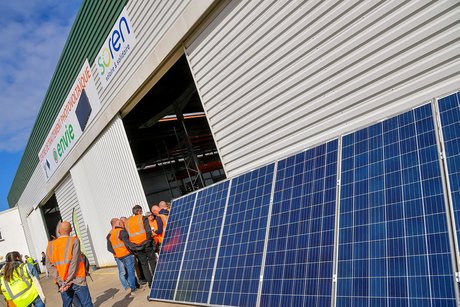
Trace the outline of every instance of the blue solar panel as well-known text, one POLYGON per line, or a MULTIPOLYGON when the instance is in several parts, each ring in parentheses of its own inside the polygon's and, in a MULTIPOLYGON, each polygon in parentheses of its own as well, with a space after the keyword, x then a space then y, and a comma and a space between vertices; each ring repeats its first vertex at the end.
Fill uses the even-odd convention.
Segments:
POLYGON ((228 191, 229 181, 225 181, 203 190, 199 191, 194 212, 192 226, 190 232, 186 249, 175 300, 180 301, 200 303, 207 303, 209 295, 211 279, 214 267, 219 238, 222 226, 224 212, 228 191))
POLYGON ((169 300, 173 300, 176 286, 184 251, 187 236, 192 216, 196 194, 191 194, 172 202, 170 218, 168 220, 168 225, 160 255, 160 258, 155 271, 150 296, 151 298, 169 300))
POLYGON ((211 304, 235 306, 255 306, 256 302, 261 271, 261 266, 265 240, 267 220, 268 216, 274 169, 274 163, 233 179, 230 192, 218 260, 212 291, 211 304))
POLYGON ((343 137, 341 185, 337 306, 428 306, 432 305, 445 306, 455 306, 454 278, 440 168, 431 105, 426 105, 419 108, 343 137))
POLYGON ((448 176, 451 194, 458 243, 460 246, 460 93, 456 93, 445 98, 439 100, 439 107, 443 138, 445 151, 445 155, 447 163, 448 176))
POLYGON ((338 142, 336 140, 278 162, 275 189, 263 283, 261 302, 261 306, 327 306, 331 305, 336 197, 337 175, 337 150, 338 142))

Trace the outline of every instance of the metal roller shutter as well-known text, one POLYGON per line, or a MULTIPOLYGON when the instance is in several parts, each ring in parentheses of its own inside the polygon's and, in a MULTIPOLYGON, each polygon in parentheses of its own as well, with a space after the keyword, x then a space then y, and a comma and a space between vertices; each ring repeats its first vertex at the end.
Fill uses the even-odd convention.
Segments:
POLYGON ((74 166, 71 170, 72 179, 86 225, 90 230, 90 237, 94 247, 94 251, 98 266, 106 266, 115 264, 113 256, 106 248, 106 237, 111 228, 110 220, 115 217, 128 216, 132 215, 132 207, 137 204, 141 205, 146 213, 149 209, 124 128, 121 118, 116 117, 96 140, 85 154, 74 166))
MULTIPOLYGON (((89 239, 88 232, 81 211, 78 199, 72 179, 70 173, 64 180, 56 189, 55 193, 59 208, 62 219, 66 221, 72 222, 72 215, 74 207, 77 217, 77 219, 81 233, 80 235, 81 245, 81 249, 84 254, 89 258, 90 264, 95 265, 96 263, 94 256, 93 249, 89 239)), ((72 234, 75 235, 75 228, 72 234)))

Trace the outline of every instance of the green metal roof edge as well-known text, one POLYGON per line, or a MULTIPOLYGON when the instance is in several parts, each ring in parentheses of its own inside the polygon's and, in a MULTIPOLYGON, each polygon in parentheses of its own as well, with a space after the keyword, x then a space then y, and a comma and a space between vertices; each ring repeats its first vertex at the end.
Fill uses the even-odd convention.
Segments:
POLYGON ((14 207, 22 194, 39 162, 38 154, 55 120, 74 81, 86 58, 92 64, 109 32, 128 0, 84 0, 75 19, 52 78, 29 138, 7 198, 10 207, 14 207))

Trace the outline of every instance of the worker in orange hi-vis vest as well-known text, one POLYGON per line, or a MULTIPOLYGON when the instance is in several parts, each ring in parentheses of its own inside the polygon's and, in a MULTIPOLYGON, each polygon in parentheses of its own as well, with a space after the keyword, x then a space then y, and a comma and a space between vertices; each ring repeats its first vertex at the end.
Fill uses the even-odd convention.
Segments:
POLYGON ((153 239, 151 235, 151 229, 147 218, 143 216, 142 207, 138 205, 135 205, 132 210, 134 215, 128 218, 125 224, 125 228, 129 236, 129 240, 134 246, 132 251, 138 258, 142 268, 143 273, 150 288, 152 281, 156 265, 156 258, 153 243, 153 239))
POLYGON ((159 201, 161 202, 157 205, 160 207, 160 214, 165 214, 163 215, 169 216, 170 208, 171 206, 169 202, 163 201, 159 201))
POLYGON ((46 265, 50 275, 58 285, 63 303, 63 307, 72 307, 75 295, 83 307, 94 307, 86 281, 86 273, 85 264, 81 255, 80 242, 78 238, 70 235, 72 228, 70 222, 64 221, 58 227, 58 238, 48 243, 46 258, 46 265))
POLYGON ((117 218, 112 218, 111 223, 112 228, 110 232, 107 236, 107 248, 114 256, 117 265, 120 281, 123 287, 128 295, 136 291, 135 261, 134 256, 131 251, 133 248, 133 244, 129 240, 129 236, 126 230, 125 230, 123 222, 117 218))
POLYGON ((159 205, 153 205, 151 208, 151 212, 155 217, 153 229, 154 240, 157 245, 157 251, 159 251, 159 249, 163 241, 169 213, 170 212, 165 209, 161 209, 159 205))

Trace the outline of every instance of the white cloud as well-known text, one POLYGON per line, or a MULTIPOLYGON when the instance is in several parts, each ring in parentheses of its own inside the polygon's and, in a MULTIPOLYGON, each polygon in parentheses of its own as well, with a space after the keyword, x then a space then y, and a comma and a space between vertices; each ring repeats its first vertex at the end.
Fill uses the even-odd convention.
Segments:
POLYGON ((81 1, 60 1, 56 0, 34 1, 15 1, 2 1, 0 13, 0 37, 2 48, 0 48, 0 106, 2 110, 0 114, 0 151, 16 152, 23 150, 44 98, 74 18, 81 1))

